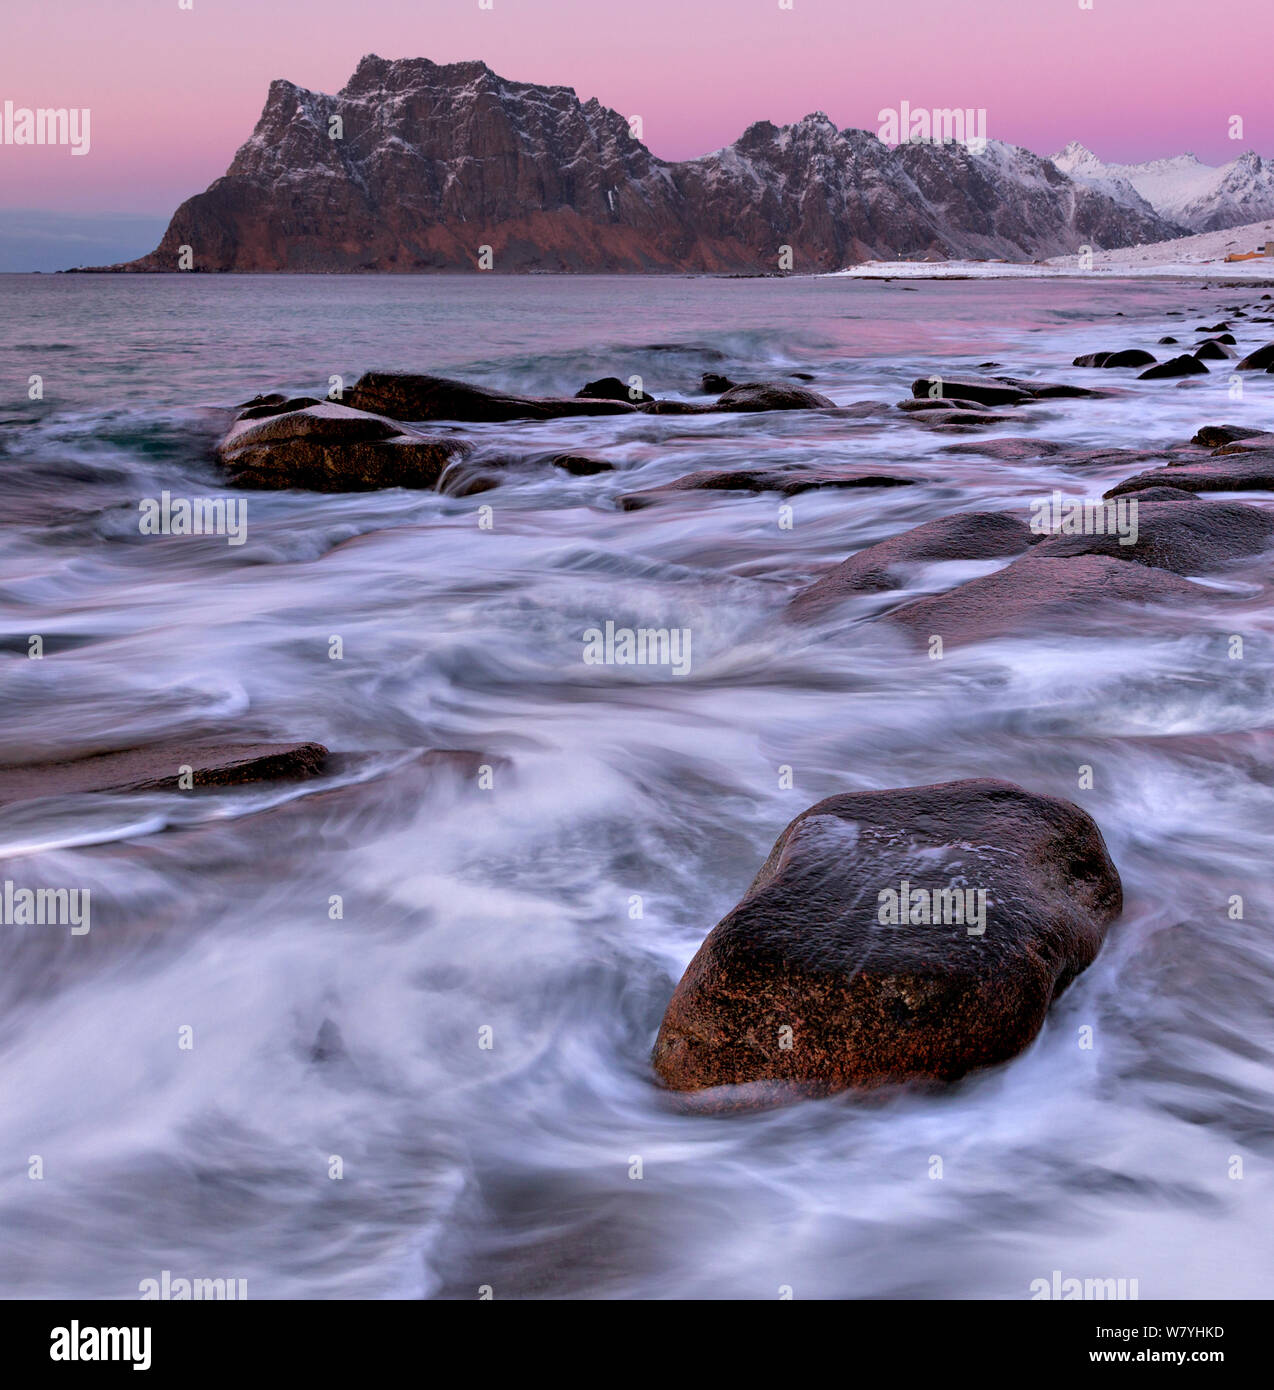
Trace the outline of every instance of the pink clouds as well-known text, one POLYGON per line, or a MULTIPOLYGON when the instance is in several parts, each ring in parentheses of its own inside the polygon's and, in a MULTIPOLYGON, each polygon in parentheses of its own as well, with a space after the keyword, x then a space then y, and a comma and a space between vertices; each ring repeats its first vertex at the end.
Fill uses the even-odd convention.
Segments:
POLYGON ((448 61, 479 57, 508 78, 568 85, 644 122, 646 143, 666 159, 692 156, 732 141, 752 119, 786 122, 822 108, 838 123, 876 130, 878 110, 900 104, 986 108, 988 134, 1047 154, 1076 137, 1109 160, 1138 160, 1190 149, 1208 162, 1223 163, 1247 148, 1274 153, 1274 99, 1265 71, 1271 26, 1265 0, 1234 0, 1222 12, 1189 0, 1095 0, 1087 11, 1075 0, 983 0, 956 6, 945 0, 917 0, 895 7, 827 0, 701 0, 650 0, 624 9, 590 0, 495 0, 488 11, 473 0, 377 0, 363 11, 344 0, 197 0, 188 12, 174 0, 65 0, 57 6, 26 6, 6 21, 3 99, 30 106, 85 105, 93 112, 93 150, 88 158, 72 159, 66 149, 0 149, 3 206, 165 212, 219 175, 252 129, 273 76, 330 91, 341 87, 364 52, 448 61), (1228 139, 1229 120, 1243 117, 1243 140, 1228 139))

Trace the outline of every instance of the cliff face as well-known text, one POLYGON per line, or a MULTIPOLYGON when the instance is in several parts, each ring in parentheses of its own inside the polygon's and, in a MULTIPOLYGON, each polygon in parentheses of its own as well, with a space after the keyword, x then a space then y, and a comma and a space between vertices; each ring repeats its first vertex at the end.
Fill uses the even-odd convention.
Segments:
POLYGON ((790 246, 796 271, 830 270, 870 257, 917 253, 1028 258, 1074 250, 1084 243, 1107 247, 1167 239, 1180 229, 1073 180, 1029 152, 993 142, 977 157, 959 146, 886 146, 866 131, 839 130, 821 113, 784 128, 757 122, 733 145, 696 160, 670 164, 651 155, 619 114, 568 89, 507 81, 479 62, 438 65, 424 59, 386 60, 369 55, 340 93, 327 96, 276 79, 255 130, 222 178, 178 208, 158 250, 120 270, 177 270, 183 245, 198 270, 328 272, 476 269, 481 246, 490 246, 495 271, 774 271, 782 246, 790 246))

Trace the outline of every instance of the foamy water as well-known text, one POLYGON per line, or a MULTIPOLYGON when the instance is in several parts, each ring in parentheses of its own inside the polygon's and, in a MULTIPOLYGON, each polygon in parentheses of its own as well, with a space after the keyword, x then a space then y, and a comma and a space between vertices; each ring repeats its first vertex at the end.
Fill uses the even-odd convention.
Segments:
MULTIPOLYGON (((1029 435, 1096 448, 1167 446, 1218 420, 1271 427, 1274 380, 1249 374, 1237 403, 1222 365, 1185 386, 1066 366, 1078 352, 1183 340, 1258 291, 1163 284, 889 284, 804 280, 0 278, 2 379, 44 378, 46 403, 0 402, 1 763, 194 735, 317 740, 347 758, 320 782, 209 793, 69 798, 0 809, 0 878, 92 889, 93 930, 0 927, 0 1082, 10 1160, 0 1178, 0 1288, 6 1295, 130 1297, 152 1276, 247 1278, 250 1297, 607 1297, 1025 1297, 1036 1277, 1137 1277, 1142 1297, 1262 1297, 1274 1293, 1274 1135, 1271 755, 1274 659, 1266 561, 1242 564, 1190 610, 1106 614, 1082 640, 1048 628, 926 659, 874 614, 994 565, 927 566, 903 594, 863 596, 814 627, 783 620, 794 589, 858 548, 950 511, 1018 507, 1053 491, 1092 497, 1143 465, 1078 470, 1048 459, 1003 463, 946 449, 974 438, 1029 435), (673 984, 707 931, 736 902, 787 820, 826 794, 991 775, 1077 801, 1096 818, 1123 878, 1127 908, 1095 964, 1070 988, 1025 1056, 937 1094, 849 1097, 727 1117, 688 1114, 654 1084, 648 1053, 673 984), (600 418, 459 428, 504 457, 590 452, 619 470, 583 479, 538 466, 479 496, 249 494, 247 542, 138 534, 140 497, 218 494, 209 448, 233 403, 271 388, 317 393, 369 366, 438 371, 525 391, 573 391, 592 377, 638 375, 655 395, 691 395, 703 370, 745 380, 808 371, 836 402, 901 400, 914 377, 991 362, 1007 373, 1126 387, 1126 397, 1044 402, 991 435, 942 435, 893 410, 865 419, 804 415, 600 418), (626 514, 614 498, 702 468, 782 463, 865 464, 917 478, 912 488, 814 492, 786 499, 705 494, 626 514), (603 623, 692 630, 690 673, 584 664, 582 633, 603 623), (479 751, 495 782, 409 763, 425 747, 479 751)), ((1236 322, 1244 347, 1273 334, 1236 322)))

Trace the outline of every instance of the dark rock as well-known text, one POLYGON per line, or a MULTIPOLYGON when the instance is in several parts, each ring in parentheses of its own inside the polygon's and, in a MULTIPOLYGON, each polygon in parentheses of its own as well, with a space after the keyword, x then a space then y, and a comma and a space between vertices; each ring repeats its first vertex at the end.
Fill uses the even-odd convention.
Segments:
MULTIPOLYGON (((1222 424, 1222 425, 1202 425, 1193 437, 1191 442, 1206 447, 1213 448, 1239 440, 1267 436, 1267 432, 1256 428, 1222 424)), ((1269 436, 1271 441, 1274 446, 1274 436, 1269 436)))
POLYGON ((1013 634, 1023 634, 1038 626, 1054 631, 1080 625, 1102 603, 1119 601, 1142 604, 1161 599, 1197 598, 1204 590, 1169 572, 1100 555, 1045 558, 1031 551, 998 572, 968 581, 950 591, 911 602, 888 613, 888 620, 905 626, 924 642, 936 634, 948 647, 1013 634))
POLYGON ((933 398, 932 393, 935 383, 939 384, 941 395, 983 405, 1016 405, 1032 399, 1031 393, 993 378, 955 378, 935 375, 919 378, 912 382, 912 393, 914 398, 933 398))
POLYGON ((1026 552, 1037 539, 1025 521, 1005 512, 966 512, 935 519, 857 552, 795 596, 788 608, 791 616, 808 617, 856 593, 890 590, 898 586, 897 567, 909 564, 956 560, 973 560, 1015 556, 1026 552))
POLYGON ((896 403, 896 408, 908 413, 922 412, 933 410, 969 409, 985 412, 989 412, 998 408, 955 397, 931 397, 926 395, 921 397, 911 397, 896 403))
POLYGON ((551 459, 553 466, 560 468, 575 476, 590 476, 614 470, 614 465, 606 461, 582 455, 562 454, 551 459))
MULTIPOLYGON (((1110 395, 1109 391, 1063 383, 1053 383, 1031 379, 1002 376, 996 379, 1009 386, 1027 393, 1031 399, 1039 400, 1063 398, 1098 398, 1110 395)), ((1114 365, 1108 360, 1106 366, 1114 365)))
POLYGON ((1212 457, 1151 470, 1123 481, 1106 492, 1107 498, 1141 491, 1146 488, 1161 485, 1191 492, 1218 491, 1274 491, 1274 451, 1212 457))
POLYGON ((169 742, 150 746, 53 762, 0 768, 0 805, 46 797, 105 792, 179 791, 179 769, 189 766, 194 787, 228 786, 266 781, 297 780, 319 775, 328 756, 327 750, 318 743, 259 743, 225 744, 169 742))
POLYGON ((913 484, 916 480, 897 475, 826 467, 810 467, 799 469, 729 469, 700 471, 660 486, 619 496, 618 503, 623 510, 630 511, 676 499, 680 494, 697 491, 777 492, 788 496, 823 487, 859 488, 904 486, 913 484))
POLYGON ((1041 439, 1029 438, 1002 437, 994 439, 965 442, 944 446, 943 453, 970 454, 1005 461, 1012 461, 1059 456, 1069 452, 1067 446, 1041 439))
POLYGON ((285 399, 280 397, 276 400, 263 400, 255 404, 251 403, 242 409, 236 419, 247 420, 267 417, 320 404, 318 398, 303 396, 285 399))
POLYGON ((1136 542, 1127 545, 1119 534, 1051 535, 1037 545, 1032 556, 1067 556, 1099 554, 1136 562, 1183 575, 1201 574, 1217 570, 1235 559, 1259 553, 1270 545, 1274 532, 1274 513, 1240 503, 1202 502, 1177 489, 1186 499, 1153 500, 1137 493, 1136 542))
POLYGON ((389 487, 434 488, 448 462, 466 450, 459 440, 433 438, 403 429, 391 420, 326 401, 313 407, 236 422, 217 449, 236 486, 264 489, 297 488, 328 492, 355 492, 389 487))
POLYGON ((953 409, 926 411, 916 417, 919 424, 932 428, 965 427, 977 427, 986 428, 1001 425, 1005 422, 1001 415, 975 407, 965 409, 953 409))
POLYGON ((1176 344, 1180 341, 1176 338, 1171 336, 1165 336, 1158 340, 1159 345, 1171 345, 1176 344))
POLYGON ((1074 359, 1073 365, 1079 367, 1112 368, 1130 368, 1155 363, 1156 359, 1152 354, 1140 349, 1130 349, 1113 352, 1098 352, 1074 359))
POLYGON ((642 413, 660 415, 697 415, 714 413, 716 409, 715 404, 698 403, 669 399, 660 399, 638 407, 642 413))
POLYGON ((1249 354, 1239 361, 1237 365, 1237 370, 1247 371, 1268 370, 1274 367, 1274 343, 1269 343, 1249 354))
POLYGON ((733 388, 736 384, 725 376, 717 373, 704 373, 701 378, 701 389, 704 394, 719 395, 733 388))
POLYGON ((1223 332, 1230 327, 1229 322, 1222 322, 1211 326, 1197 326, 1195 331, 1208 333, 1223 332))
POLYGON ((1207 374, 1208 369, 1196 357, 1189 355, 1181 355, 1157 364, 1139 375, 1139 380, 1169 378, 1200 374, 1207 374))
POLYGON ((611 400, 639 404, 652 402, 655 398, 642 390, 635 394, 629 385, 616 377, 609 377, 588 383, 576 393, 576 399, 611 400))
POLYGON ((1196 347, 1193 354, 1196 358, 1210 360, 1226 360, 1237 355, 1219 341, 1212 339, 1206 339, 1196 347))
POLYGON ((739 904, 710 932, 673 993, 655 1044, 652 1062, 663 1083, 676 1090, 749 1085, 753 1094, 822 1093, 912 1081, 947 1081, 1015 1057, 1036 1037, 1052 1001, 1091 963, 1122 906, 1122 887, 1099 830, 1089 816, 1071 803, 994 779, 974 779, 931 786, 848 793, 815 804, 787 826, 739 904), (962 922, 921 922, 916 889, 932 904, 938 892, 984 894, 984 930, 962 922), (906 924, 881 923, 889 893, 898 893, 909 886, 906 924))
POLYGON ((713 408, 718 411, 741 412, 835 408, 835 402, 808 388, 778 382, 740 384, 731 387, 720 396, 713 408))
POLYGON ((385 415, 397 420, 422 421, 501 422, 518 419, 544 419, 583 415, 624 414, 636 408, 627 400, 602 400, 582 397, 544 398, 511 395, 443 377, 401 373, 367 372, 348 390, 346 403, 355 408, 385 415))

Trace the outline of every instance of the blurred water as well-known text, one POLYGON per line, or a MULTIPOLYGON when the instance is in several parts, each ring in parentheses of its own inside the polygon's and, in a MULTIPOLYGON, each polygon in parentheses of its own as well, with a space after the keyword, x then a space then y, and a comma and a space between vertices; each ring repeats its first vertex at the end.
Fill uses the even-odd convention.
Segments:
MULTIPOLYGON (((582 479, 534 465, 480 496, 250 494, 247 543, 138 534, 138 498, 220 493, 209 451, 233 403, 270 388, 315 393, 370 366, 446 372, 525 391, 573 391, 593 376, 638 374, 655 395, 692 395, 705 369, 741 380, 808 371, 836 402, 900 400, 914 377, 997 362, 1007 372, 1125 388, 1114 400, 1046 402, 995 433, 1103 447, 1162 448, 1219 419, 1270 428, 1274 381, 1250 375, 1237 402, 1223 370, 1180 386, 1069 368, 1075 353, 1182 338, 1260 291, 1201 286, 655 279, 0 277, 0 700, 0 763, 194 734, 314 739, 353 759, 315 785, 170 796, 71 798, 0 809, 0 878, 92 888, 93 931, 0 927, 0 1079, 9 1160, 0 1177, 0 1292, 130 1298, 152 1276, 247 1278, 250 1297, 448 1296, 777 1297, 907 1296, 1025 1298, 1035 1277, 1137 1277, 1142 1296, 1270 1296, 1274 1255, 1270 752, 1274 681, 1267 565, 1254 560, 1191 611, 1108 615, 1082 640, 1048 629, 927 659, 869 616, 897 598, 864 597, 813 628, 782 620, 794 588, 860 547, 952 510, 1018 507, 1055 489, 1090 497, 1142 466, 991 461, 893 410, 864 420, 814 415, 607 418, 464 428, 506 457, 597 452, 620 471, 582 479), (1069 990, 1026 1056, 936 1096, 850 1097, 725 1118, 686 1114, 652 1082, 647 1054, 674 981, 709 928, 737 901, 784 823, 825 794, 989 774, 1078 801, 1097 819, 1123 877, 1128 908, 1095 965, 1069 990), (777 498, 690 494, 674 505, 622 514, 614 497, 704 468, 778 462, 869 464, 915 477, 914 488, 803 493, 783 530, 777 498), (692 629, 691 673, 584 665, 582 632, 606 622, 692 629), (495 781, 410 760, 419 748, 474 749, 495 781), (44 377, 45 401, 25 399, 30 374, 44 377)), ((944 587, 967 573, 936 565, 914 575, 912 592, 944 587)))

